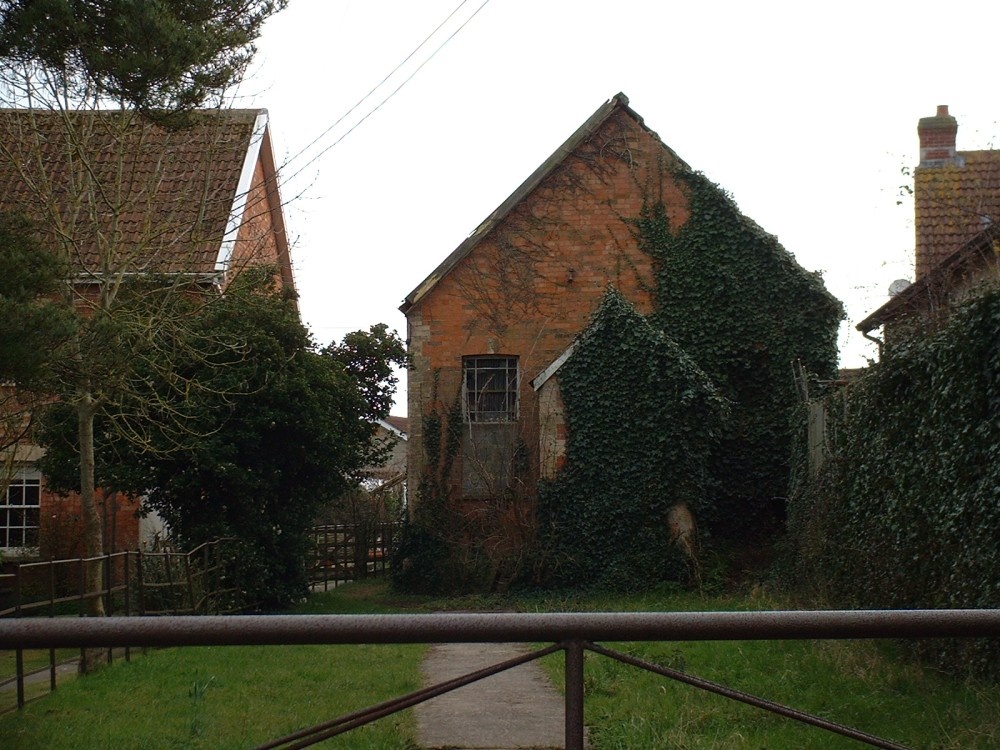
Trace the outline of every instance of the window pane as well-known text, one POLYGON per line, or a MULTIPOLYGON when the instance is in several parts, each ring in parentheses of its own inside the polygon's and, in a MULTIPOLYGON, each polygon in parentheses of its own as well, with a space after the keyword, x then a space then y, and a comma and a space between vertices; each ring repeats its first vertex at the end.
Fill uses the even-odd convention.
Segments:
POLYGON ((463 362, 465 373, 465 396, 466 416, 471 421, 514 421, 517 417, 517 357, 495 357, 466 357, 463 362))
POLYGON ((14 547, 37 546, 39 536, 38 531, 40 516, 40 478, 36 471, 26 471, 17 473, 5 493, 0 493, 0 541, 0 547, 14 547))
POLYGON ((40 483, 36 481, 27 483, 23 491, 25 505, 38 506, 40 503, 40 483))

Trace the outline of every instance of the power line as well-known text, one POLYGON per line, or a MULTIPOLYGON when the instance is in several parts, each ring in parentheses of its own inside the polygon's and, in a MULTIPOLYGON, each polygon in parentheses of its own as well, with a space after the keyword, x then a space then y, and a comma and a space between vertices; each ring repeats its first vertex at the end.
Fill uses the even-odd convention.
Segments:
MULTIPOLYGON (((465 27, 491 0, 484 0, 480 6, 467 18, 411 73, 391 92, 380 102, 353 125, 342 135, 311 158, 289 176, 282 175, 283 182, 287 184, 299 174, 338 144, 390 100, 465 27)), ((313 146, 356 110, 380 88, 441 30, 469 0, 463 0, 460 4, 400 63, 374 87, 343 115, 308 144, 286 160, 282 166, 282 170, 286 168, 306 151, 313 146)))

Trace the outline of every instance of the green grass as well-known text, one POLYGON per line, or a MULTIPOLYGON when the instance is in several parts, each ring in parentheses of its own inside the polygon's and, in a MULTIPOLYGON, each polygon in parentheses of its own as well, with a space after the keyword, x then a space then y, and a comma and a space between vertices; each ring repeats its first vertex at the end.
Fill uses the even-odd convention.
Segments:
MULTIPOLYGON (((738 642, 635 643, 601 645, 831 720, 911 747, 932 750, 992 750, 1000 747, 1000 686, 952 679, 904 661, 891 644, 871 641, 750 641, 738 642)), ((591 750, 613 750, 639 748, 674 748, 688 750, 759 750, 763 748, 823 748, 851 750, 862 747, 858 742, 702 691, 594 653, 585 654, 585 721, 588 726, 591 750)), ((555 600, 558 609, 582 611, 599 610, 663 611, 783 609, 767 598, 708 597, 656 592, 625 599, 600 595, 555 600)), ((563 656, 548 657, 544 664, 557 685, 563 684, 563 656)), ((545 610, 546 601, 533 605, 545 610)))
MULTIPOLYGON (((172 649, 152 652, 59 687, 55 694, 30 705, 24 712, 0 717, 0 745, 4 748, 244 748, 414 689, 419 679, 420 646, 346 646, 172 649)), ((604 644, 637 656, 798 708, 922 750, 984 750, 1000 747, 1000 689, 994 685, 949 679, 903 661, 888 643, 839 641, 604 644)), ((678 750, 824 748, 852 750, 860 744, 733 702, 593 654, 586 655, 586 715, 592 750, 664 748, 678 750)), ((765 597, 705 597, 666 590, 625 597, 617 595, 431 598, 393 596, 382 583, 359 583, 314 596, 300 612, 365 613, 489 609, 528 611, 645 611, 771 609, 779 606, 765 597)), ((413 748, 414 724, 408 712, 330 741, 330 748, 413 748)), ((561 685, 563 660, 559 654, 545 661, 556 685, 561 685)))
MULTIPOLYGON (((246 748, 419 688, 419 665, 424 649, 419 646, 303 646, 299 647, 204 647, 151 651, 129 663, 119 662, 86 677, 61 684, 55 694, 28 705, 23 711, 0 717, 0 746, 7 750, 103 748, 155 750, 246 748)), ((327 746, 341 748, 411 748, 415 725, 409 713, 394 715, 330 741, 327 746)), ((365 605, 362 588, 348 587, 313 597, 302 612, 385 612, 386 606, 365 605)))

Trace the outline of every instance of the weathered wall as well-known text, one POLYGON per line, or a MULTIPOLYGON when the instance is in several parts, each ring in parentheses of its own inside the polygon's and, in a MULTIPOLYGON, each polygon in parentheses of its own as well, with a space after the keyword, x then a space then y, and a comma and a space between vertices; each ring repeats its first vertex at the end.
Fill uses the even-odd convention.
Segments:
MULTIPOLYGON (((39 555, 42 559, 66 559, 84 555, 81 499, 76 493, 61 497, 43 488, 40 500, 39 555)), ((139 501, 117 493, 105 498, 98 490, 98 511, 104 521, 104 531, 105 549, 109 552, 139 549, 139 501)))
MULTIPOLYGON (((408 376, 409 438, 409 485, 413 499, 426 468, 423 417, 433 412, 446 416, 461 394, 462 356, 496 354, 519 357, 519 431, 524 444, 531 447, 529 485, 538 477, 539 403, 529 382, 562 353, 589 321, 608 285, 613 285, 644 314, 651 312, 655 285, 650 257, 639 249, 631 221, 640 216, 645 200, 662 198, 674 227, 683 224, 688 216, 688 201, 670 175, 673 154, 625 109, 619 109, 476 245, 461 262, 408 310, 408 340, 412 363, 408 376)), ((460 496, 462 469, 459 455, 448 480, 453 499, 460 496)))

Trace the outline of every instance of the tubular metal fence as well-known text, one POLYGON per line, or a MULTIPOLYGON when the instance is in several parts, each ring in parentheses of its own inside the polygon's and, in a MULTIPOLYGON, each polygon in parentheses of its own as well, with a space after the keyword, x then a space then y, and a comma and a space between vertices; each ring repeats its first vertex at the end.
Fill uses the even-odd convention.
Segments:
MULTIPOLYGON (((0 618, 50 618, 81 618, 87 615, 94 600, 100 599, 107 616, 222 614, 243 610, 243 601, 237 567, 226 553, 226 538, 202 544, 188 553, 167 548, 154 551, 124 551, 92 558, 23 562, 8 565, 0 575, 0 618), (85 579, 87 566, 96 562, 102 563, 103 581, 99 590, 88 590, 85 579)), ((0 713, 22 707, 26 701, 25 684, 48 674, 48 692, 56 689, 58 673, 88 657, 83 649, 78 656, 49 649, 45 659, 32 658, 26 663, 24 649, 16 649, 13 674, 0 673, 0 695, 14 691, 17 703, 9 707, 0 706, 0 713)), ((109 662, 116 657, 116 652, 108 648, 105 657, 109 662)), ((131 656, 130 647, 118 653, 128 660, 131 656)))
POLYGON ((71 621, 59 619, 0 619, 0 649, 153 646, 257 645, 540 642, 553 644, 540 650, 285 736, 260 746, 257 750, 304 748, 439 695, 558 650, 565 653, 565 748, 579 750, 584 747, 584 652, 588 650, 696 687, 856 740, 871 747, 906 750, 904 745, 621 653, 600 646, 597 642, 913 638, 960 637, 1000 637, 1000 610, 917 610, 913 611, 809 611, 674 613, 447 614, 431 615, 322 615, 93 618, 71 621))

